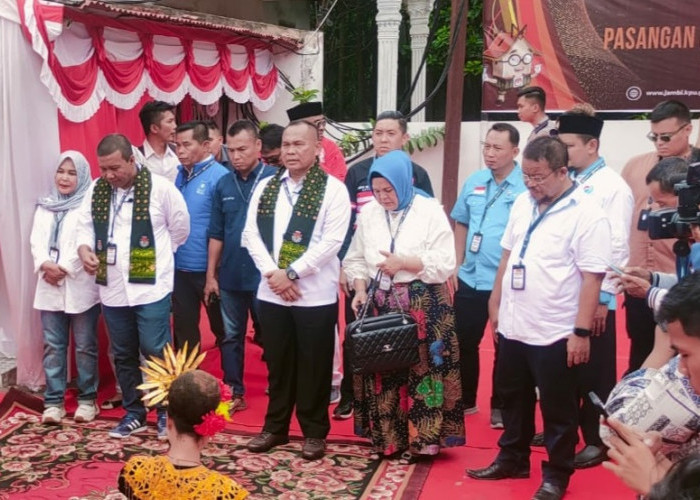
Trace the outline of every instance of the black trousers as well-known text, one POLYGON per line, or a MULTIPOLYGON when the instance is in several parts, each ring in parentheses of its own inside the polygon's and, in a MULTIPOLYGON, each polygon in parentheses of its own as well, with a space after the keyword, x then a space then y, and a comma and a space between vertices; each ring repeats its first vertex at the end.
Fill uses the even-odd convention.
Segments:
POLYGON ((175 270, 172 298, 174 340, 176 349, 180 349, 187 340, 190 349, 202 341, 199 326, 202 305, 205 305, 211 329, 217 339, 224 337, 224 330, 219 301, 212 302, 211 305, 204 304, 204 288, 206 281, 206 272, 190 272, 175 270))
POLYGON ((268 368, 269 400, 263 430, 274 434, 287 435, 294 406, 304 437, 326 439, 330 427, 328 404, 330 397, 335 336, 335 326, 338 315, 338 303, 312 307, 285 306, 259 301, 259 317, 262 329, 263 347, 268 368))
POLYGON ((590 337, 590 355, 588 363, 577 366, 577 381, 580 406, 579 411, 579 423, 584 441, 587 445, 601 446, 603 444, 599 434, 599 421, 600 413, 592 403, 588 395, 590 391, 595 392, 604 403, 617 382, 616 363, 616 329, 615 325, 616 317, 615 311, 608 311, 606 320, 605 331, 600 335, 590 337))
POLYGON ((503 404, 502 413, 505 429, 499 441, 500 451, 495 462, 515 466, 529 466, 530 443, 535 431, 535 385, 540 389, 540 407, 544 423, 544 440, 549 460, 542 463, 543 480, 566 488, 573 470, 573 463, 577 439, 578 413, 575 369, 567 367, 566 338, 547 346, 535 346, 508 339, 499 334, 500 347, 497 373, 503 404))
POLYGON ((631 341, 630 346, 629 363, 628 368, 625 374, 631 373, 639 368, 651 352, 654 344, 654 336, 656 324, 654 320, 653 311, 649 308, 645 299, 633 297, 625 293, 625 300, 624 305, 625 309, 627 333, 631 341))
MULTIPOLYGON (((480 366, 479 355, 479 345, 483 337, 488 319, 488 302, 492 291, 478 291, 460 280, 454 298, 455 320, 455 326, 460 348, 460 361, 462 388, 462 397, 465 409, 476 405, 480 366)), ((498 344, 494 342, 495 353, 492 374, 492 394, 490 402, 491 408, 502 408, 502 402, 496 381, 496 369, 499 349, 498 344)))

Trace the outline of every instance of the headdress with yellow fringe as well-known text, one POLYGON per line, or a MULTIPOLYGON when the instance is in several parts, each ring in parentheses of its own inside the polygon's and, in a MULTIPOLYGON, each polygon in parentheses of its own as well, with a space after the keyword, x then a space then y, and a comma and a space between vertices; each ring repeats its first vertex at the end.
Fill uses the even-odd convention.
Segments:
MULTIPOLYGON (((162 358, 155 356, 150 356, 140 368, 146 377, 146 381, 136 388, 145 392, 142 398, 145 405, 150 407, 161 403, 167 407, 168 401, 168 396, 171 385, 176 378, 186 372, 197 369, 206 357, 206 352, 199 353, 199 343, 188 353, 188 345, 186 341, 182 349, 175 353, 170 343, 165 345, 162 358)), ((203 416, 200 424, 194 425, 194 429, 199 435, 210 436, 223 429, 227 420, 231 421, 230 413, 231 397, 230 389, 219 381, 221 400, 216 409, 203 416)))

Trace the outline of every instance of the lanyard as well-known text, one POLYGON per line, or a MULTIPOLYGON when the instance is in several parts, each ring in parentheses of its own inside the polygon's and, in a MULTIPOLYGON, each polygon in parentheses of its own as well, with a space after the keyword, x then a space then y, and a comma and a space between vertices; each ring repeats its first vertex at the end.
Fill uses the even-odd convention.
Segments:
POLYGON ((548 125, 549 121, 547 118, 546 120, 537 125, 533 130, 532 134, 536 135, 538 133, 542 130, 548 125))
POLYGON ((580 185, 584 184, 584 183, 598 171, 604 167, 605 167, 605 162, 603 158, 599 157, 593 165, 589 167, 588 172, 580 177, 574 177, 574 180, 580 185))
MULTIPOLYGON (((186 188, 189 183, 204 172, 214 163, 215 159, 213 158, 208 162, 198 171, 192 174, 187 176, 186 179, 183 175, 183 182, 179 188, 181 192, 186 188)), ((185 168, 183 167, 183 171, 187 172, 185 168)))
POLYGON ((524 257, 530 240, 531 235, 541 222, 549 211, 560 201, 564 199, 570 195, 576 188, 577 184, 574 183, 571 187, 564 192, 561 196, 548 205, 545 209, 529 227, 524 239, 523 245, 521 249, 519 257, 521 261, 524 257))
POLYGON ((58 248, 58 237, 60 232, 60 228, 63 221, 68 211, 62 211, 59 213, 54 213, 54 229, 51 240, 50 247, 53 248, 58 248))
POLYGON ((115 222, 119 214, 124 203, 129 195, 133 189, 133 185, 125 192, 120 201, 118 205, 116 205, 116 190, 113 190, 112 193, 111 205, 114 209, 111 223, 110 227, 109 240, 112 241, 115 222))
POLYGON ((415 198, 415 193, 411 199, 409 203, 405 209, 398 223, 396 230, 392 236, 392 233, 389 212, 385 210, 385 216, 387 225, 391 239, 390 252, 394 254, 395 245, 395 241, 398 236, 399 232, 404 221, 410 209, 415 198))
MULTIPOLYGON (((286 178, 283 183, 283 187, 288 201, 291 206, 294 207, 295 203, 289 189, 287 185, 286 178)), ((294 193, 297 194, 299 193, 294 193)))
MULTIPOLYGON (((262 165, 256 177, 247 197, 243 193, 237 178, 237 173, 233 172, 233 178, 238 191, 241 197, 245 201, 246 205, 248 204, 264 170, 266 165, 262 165)), ((285 185, 286 188, 286 182, 285 185)))
POLYGON ((498 191, 495 194, 489 201, 485 207, 480 221, 479 226, 476 232, 479 233, 481 232, 481 228, 485 219, 486 215, 488 211, 491 207, 503 193, 506 188, 506 181, 504 180, 499 187, 498 191))

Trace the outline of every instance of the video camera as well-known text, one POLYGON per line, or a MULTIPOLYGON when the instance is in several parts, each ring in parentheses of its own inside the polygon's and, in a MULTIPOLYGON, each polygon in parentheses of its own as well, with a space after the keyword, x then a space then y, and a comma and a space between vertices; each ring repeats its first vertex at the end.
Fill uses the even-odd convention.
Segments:
POLYGON ((654 240, 663 239, 688 239, 691 234, 690 223, 700 224, 700 212, 698 208, 700 204, 700 162, 689 164, 687 176, 685 181, 675 184, 674 192, 678 197, 678 209, 673 208, 663 209, 651 212, 648 216, 648 230, 650 239, 654 240))

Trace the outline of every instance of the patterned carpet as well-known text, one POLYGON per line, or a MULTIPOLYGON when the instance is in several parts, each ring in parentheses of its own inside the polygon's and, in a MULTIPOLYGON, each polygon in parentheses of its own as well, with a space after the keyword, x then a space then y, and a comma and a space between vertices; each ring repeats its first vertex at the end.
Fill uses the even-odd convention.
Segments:
MULTIPOLYGON (((101 418, 88 424, 77 424, 67 417, 60 426, 43 426, 40 422, 42 400, 12 388, 0 402, 0 499, 116 499, 121 497, 116 488, 116 480, 124 460, 135 454, 160 454, 167 450, 168 444, 156 440, 154 427, 150 426, 146 432, 120 440, 109 438, 107 432, 116 424, 113 419, 101 418)), ((227 431, 214 437, 203 453, 203 464, 233 478, 251 492, 251 499, 277 498, 290 500, 305 499, 416 499, 430 468, 430 462, 403 466, 392 460, 379 460, 367 446, 355 443, 329 442, 327 455, 321 460, 310 462, 300 458, 301 441, 293 441, 266 454, 251 454, 244 446, 251 437, 227 431)))

